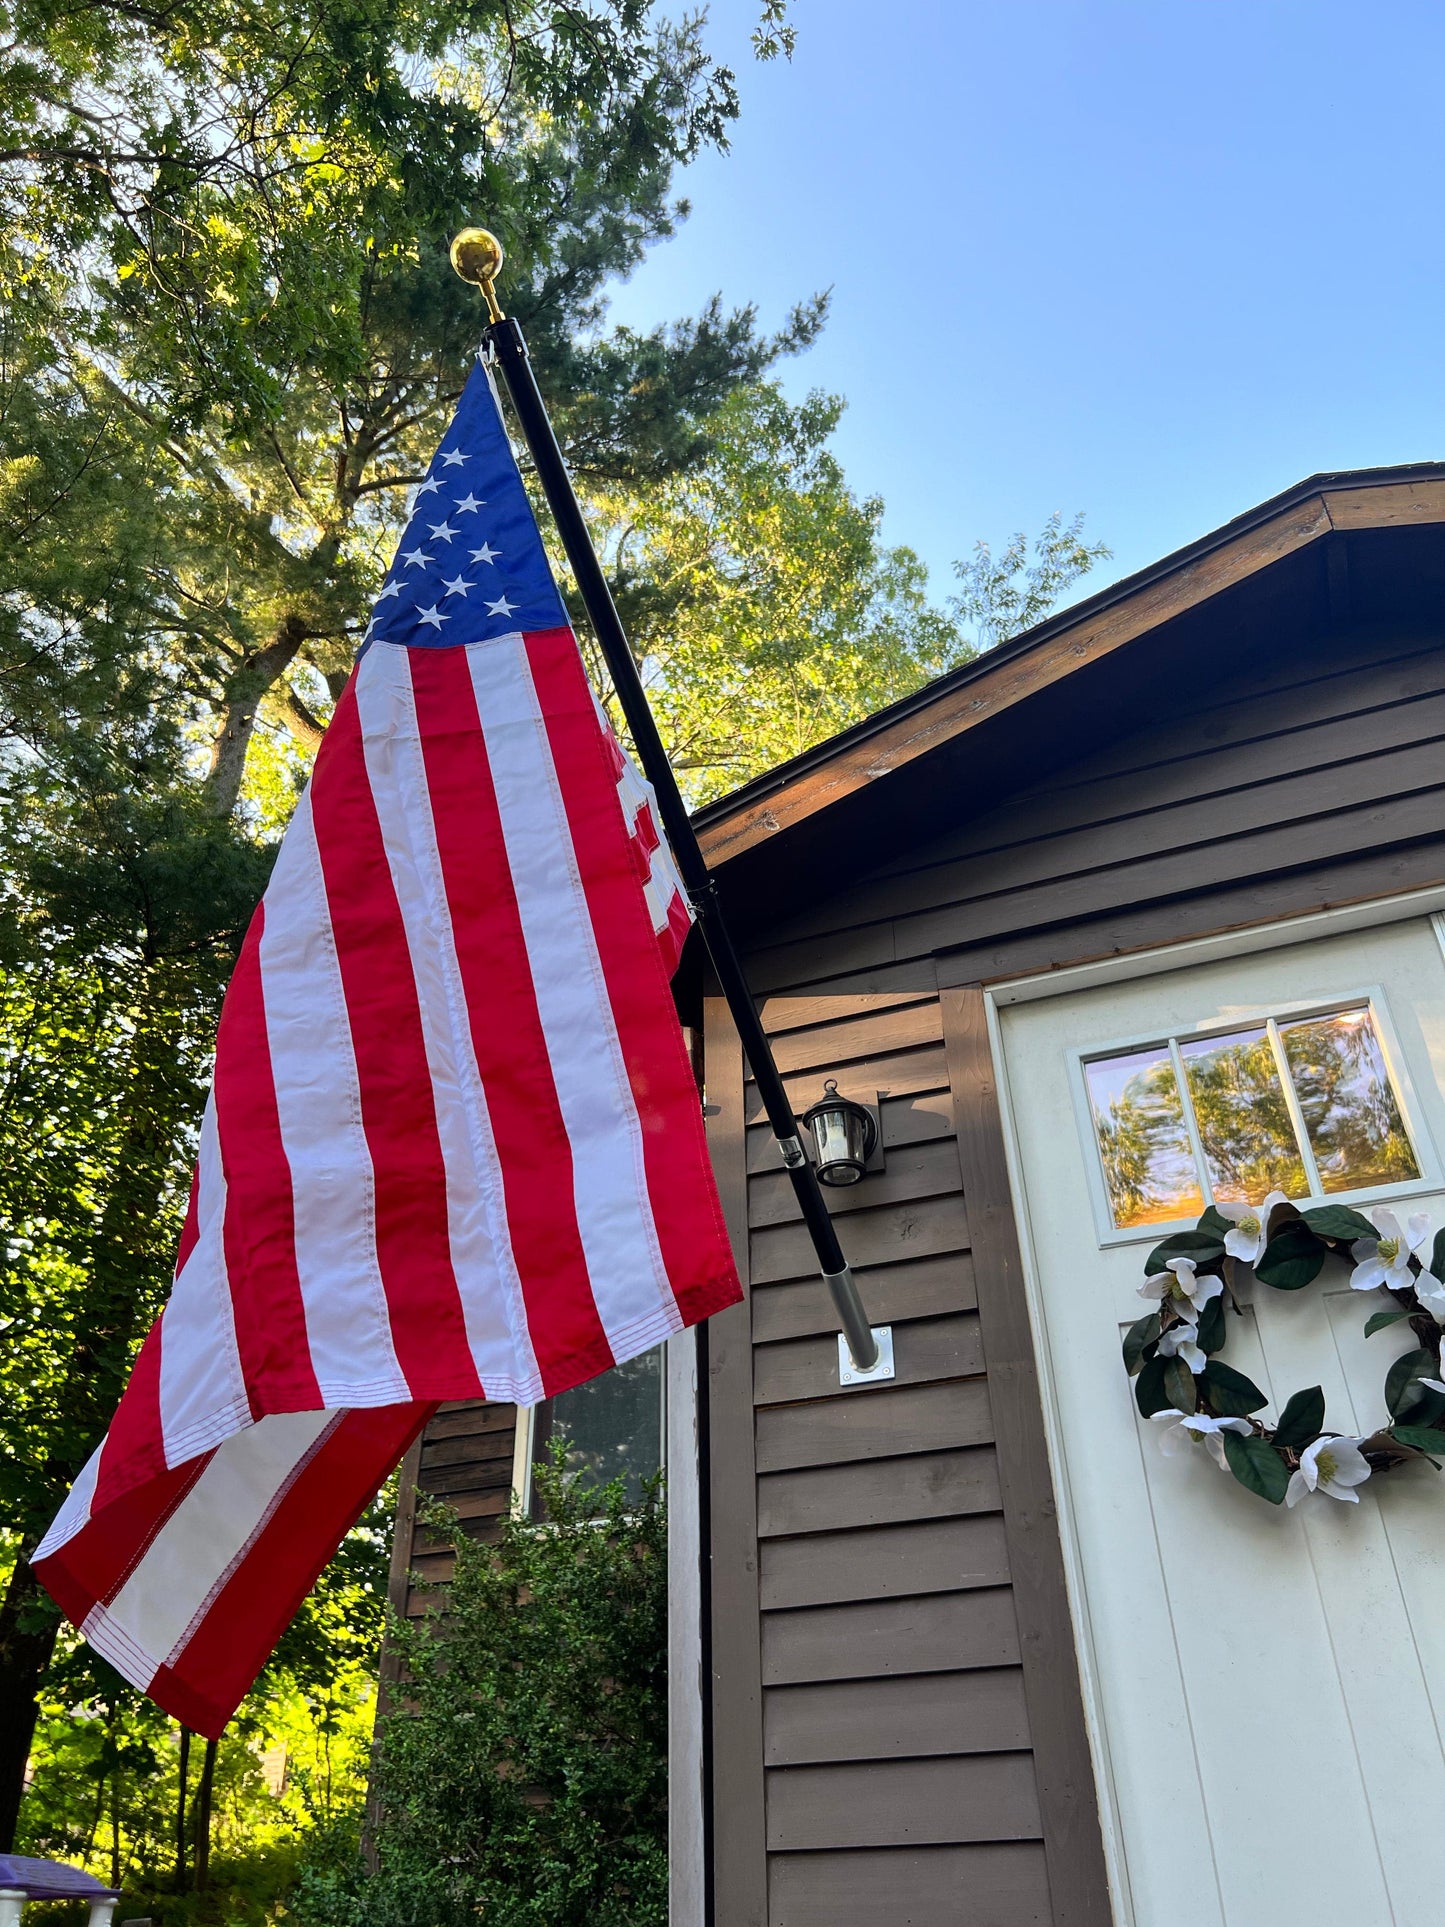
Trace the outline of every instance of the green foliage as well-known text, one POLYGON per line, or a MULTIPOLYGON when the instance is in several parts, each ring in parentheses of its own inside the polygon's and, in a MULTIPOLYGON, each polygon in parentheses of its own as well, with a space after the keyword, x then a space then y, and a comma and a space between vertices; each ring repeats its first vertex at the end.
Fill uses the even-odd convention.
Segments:
POLYGON ((1278 1290, 1296 1290, 1304 1288, 1318 1275, 1328 1254, 1328 1248, 1302 1218, 1286 1222, 1281 1230, 1272 1237, 1255 1266, 1256 1276, 1264 1283, 1278 1290))
POLYGON ((1273 1504, 1283 1503, 1289 1484, 1290 1472, 1284 1459, 1266 1439, 1255 1433, 1244 1435, 1230 1432, 1223 1434, 1226 1462, 1237 1480, 1249 1491, 1273 1504))
POLYGON ((478 1546, 455 1533, 457 1562, 442 1614, 395 1631, 407 1678, 405 1702, 382 1723, 379 1756, 380 1823, 375 1837, 378 1871, 308 1875, 292 1908, 308 1927, 440 1927, 477 1916, 500 1927, 659 1927, 666 1919, 666 1525, 659 1481, 651 1484, 641 1502, 627 1501, 621 1480, 599 1489, 567 1480, 562 1449, 535 1474, 549 1513, 546 1523, 509 1519, 496 1547, 478 1546))
POLYGON ((1170 1259, 1187 1258, 1196 1265, 1207 1266, 1222 1257, 1224 1251, 1223 1238, 1208 1230, 1196 1227, 1170 1236, 1153 1248, 1145 1262, 1145 1275, 1153 1275, 1165 1270, 1170 1259))
POLYGON ((1322 1387, 1316 1386, 1295 1393, 1288 1401, 1282 1411, 1274 1433, 1273 1443, 1278 1448, 1298 1451, 1309 1445, 1324 1430, 1325 1400, 1322 1387))
MULTIPOLYGON (((736 390, 712 420, 713 446, 699 466, 654 490, 600 490, 595 497, 596 530, 611 568, 618 600, 672 759, 695 800, 715 796, 872 712, 973 653, 957 627, 928 600, 926 571, 911 551, 881 543, 882 502, 855 498, 829 445, 842 411, 841 399, 817 393, 794 405, 770 382, 736 390)), ((605 689, 606 673, 597 661, 593 678, 605 689)))
POLYGON ((1210 1408, 1218 1416, 1247 1416, 1268 1404, 1267 1396, 1246 1376, 1220 1360, 1212 1358, 1201 1375, 1210 1408))
POLYGON ((1071 585, 1112 552, 1103 543, 1089 544, 1083 540, 1083 514, 1078 514, 1065 526, 1058 511, 1050 517, 1032 545, 1033 561, 1025 534, 1016 533, 996 560, 986 542, 978 542, 970 560, 955 562, 955 574, 963 586, 951 603, 956 620, 976 628, 975 648, 983 650, 1022 632, 1047 616, 1071 585))

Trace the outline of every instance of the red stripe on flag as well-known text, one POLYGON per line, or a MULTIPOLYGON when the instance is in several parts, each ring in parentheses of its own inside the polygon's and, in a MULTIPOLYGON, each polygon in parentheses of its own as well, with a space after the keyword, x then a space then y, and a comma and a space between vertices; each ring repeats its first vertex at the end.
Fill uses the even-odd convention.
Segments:
POLYGON ((613 1015, 641 1125, 647 1182, 662 1258, 679 1307, 689 1324, 737 1301, 742 1296, 708 1161, 696 1086, 679 1025, 671 1016, 671 994, 661 951, 628 854, 628 841, 615 835, 615 785, 577 645, 569 629, 531 634, 524 638, 535 685, 547 691, 545 725, 585 888, 613 1015))
POLYGON ((86 1525, 52 1555, 34 1566, 34 1571, 64 1613, 79 1628, 94 1605, 113 1599, 163 1526, 214 1455, 207 1452, 133 1488, 92 1516, 86 1525))
POLYGON ((349 1410, 324 1434, 263 1526, 240 1556, 172 1665, 160 1667, 147 1692, 160 1707, 208 1738, 217 1738, 271 1653, 279 1637, 347 1533, 436 1408, 435 1402, 413 1402, 379 1408, 349 1410))
POLYGON ((450 1398, 482 1395, 471 1356, 449 1250, 446 1181, 415 979, 365 761, 353 676, 334 713, 315 765, 311 791, 315 831, 355 1055, 364 1130, 374 1170, 376 1246, 398 1362, 413 1391, 450 1398))
POLYGON ((148 1334, 132 1367, 131 1377, 104 1440, 91 1505, 92 1515, 121 1495, 131 1486, 166 1471, 160 1397, 161 1320, 157 1320, 148 1334))
POLYGON ((198 1212, 199 1164, 193 1167, 186 1211, 180 1236, 174 1274, 178 1277, 198 1240, 199 1234, 198 1212))
POLYGON ((553 1077, 465 648, 413 650, 410 666, 436 836, 477 1063, 501 1164, 510 1238, 523 1288, 532 1343, 545 1390, 569 1386, 614 1363, 594 1301, 574 1204, 572 1152, 553 1077))
POLYGON ((225 999, 218 1032, 214 1088, 220 1154, 227 1185, 223 1238, 235 1333, 253 1418, 265 1412, 319 1409, 325 1402, 311 1365, 305 1312, 296 1259, 292 1176, 282 1139, 265 1014, 259 948, 264 928, 264 901, 252 919, 225 999))

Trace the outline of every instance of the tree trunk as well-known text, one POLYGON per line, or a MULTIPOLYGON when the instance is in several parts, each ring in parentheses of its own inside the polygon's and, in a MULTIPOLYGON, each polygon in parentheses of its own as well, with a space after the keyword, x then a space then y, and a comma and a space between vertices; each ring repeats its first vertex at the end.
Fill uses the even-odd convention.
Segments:
POLYGON ((261 702, 269 690, 290 665, 306 638, 307 631, 298 617, 288 616, 279 624, 272 641, 241 664, 229 677, 224 691, 222 721, 213 744, 211 765, 205 784, 207 807, 216 817, 227 818, 234 809, 244 776, 246 758, 261 702))
POLYGON ((121 1885, 120 1812, 121 1776, 115 1712, 112 1707, 110 1722, 110 1734, 113 1763, 111 1777, 110 1811, 111 1825, 111 1887, 118 1889, 121 1885))
POLYGON ((185 1893, 187 1864, 186 1851, 186 1817, 190 1740, 190 1730, 183 1724, 179 1725, 179 1760, 178 1793, 176 1813, 176 1858, 175 1891, 179 1894, 185 1893))
POLYGON ((207 1740, 196 1802, 195 1872, 194 1888, 197 1893, 205 1892, 208 1883, 210 1839, 215 1764, 218 1747, 216 1740, 207 1740))
POLYGON ((50 1660, 58 1630, 58 1618, 22 1555, 17 1558, 0 1610, 0 1852, 10 1852, 13 1847, 28 1759, 38 1714, 37 1692, 50 1660))

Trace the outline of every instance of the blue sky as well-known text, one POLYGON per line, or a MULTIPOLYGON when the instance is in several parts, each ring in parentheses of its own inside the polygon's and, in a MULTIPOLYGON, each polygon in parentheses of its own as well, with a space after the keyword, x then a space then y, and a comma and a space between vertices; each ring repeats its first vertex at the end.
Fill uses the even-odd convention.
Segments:
POLYGON ((1140 567, 1312 472, 1445 456, 1445 336, 1440 127, 1445 75, 1445 7, 1399 0, 871 0, 792 0, 799 45, 792 64, 757 65, 747 50, 755 0, 712 0, 710 43, 738 68, 745 106, 729 156, 704 158, 682 179, 694 216, 616 295, 614 317, 646 325, 694 310, 712 291, 756 303, 773 326, 800 295, 831 286, 834 313, 820 344, 783 374, 791 392, 823 385, 850 402, 837 445, 856 491, 884 496, 888 537, 919 549, 943 594, 953 557, 1079 508, 1116 553, 1086 587, 1140 567))

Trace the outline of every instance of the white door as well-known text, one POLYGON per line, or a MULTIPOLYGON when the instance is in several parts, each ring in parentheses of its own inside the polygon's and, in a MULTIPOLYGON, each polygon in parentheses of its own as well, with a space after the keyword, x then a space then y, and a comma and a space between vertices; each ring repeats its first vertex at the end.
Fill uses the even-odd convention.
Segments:
MULTIPOLYGON (((1120 1336, 1146 1309, 1136 1294, 1147 1256, 1172 1217, 1194 1221, 1202 1203, 1169 1204, 1203 1179, 1222 1192, 1298 1151, 1283 1134, 1315 1134, 1314 1177, 1363 1209, 1380 1198, 1445 1226, 1439 1152, 1445 1145, 1445 959, 1433 922, 1424 919, 1002 1007, 1000 1074, 1014 1133, 1016 1185, 1089 1711, 1113 1860, 1118 1920, 1148 1927, 1435 1927, 1445 1909, 1445 1477, 1421 1463, 1369 1481, 1357 1506, 1315 1495, 1294 1510, 1264 1503, 1198 1450, 1165 1458, 1155 1424, 1139 1418, 1120 1360, 1120 1336), (1323 1093, 1314 1056, 1348 1033, 1351 1065, 1323 1093), (1180 1071, 1204 1093, 1194 1113, 1160 1116, 1180 1071), (1106 1167, 1094 1114, 1128 1144, 1106 1167), (1268 1065, 1300 1073, 1268 1099, 1259 1093, 1268 1065), (1227 1114, 1235 1100, 1255 1106, 1252 1118, 1227 1114)), ((1404 1324, 1363 1338, 1364 1320, 1386 1300, 1350 1290, 1346 1267, 1332 1264, 1311 1287, 1287 1294, 1254 1284, 1252 1309, 1231 1321, 1225 1358, 1271 1396, 1270 1420, 1294 1390, 1322 1385, 1329 1429, 1365 1435, 1386 1421, 1382 1384, 1391 1359, 1415 1344, 1404 1324)))

